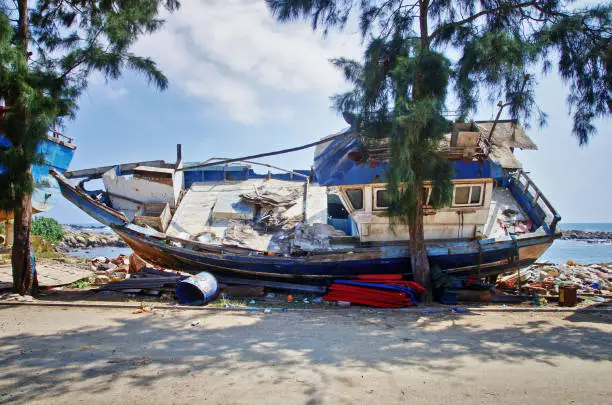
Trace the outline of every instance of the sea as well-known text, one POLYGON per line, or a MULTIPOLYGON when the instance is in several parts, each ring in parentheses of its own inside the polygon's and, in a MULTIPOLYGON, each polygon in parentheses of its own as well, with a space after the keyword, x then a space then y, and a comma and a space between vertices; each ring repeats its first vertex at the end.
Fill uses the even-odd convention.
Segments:
MULTIPOLYGON (((612 243, 609 241, 604 242, 573 240, 556 240, 550 248, 541 256, 540 261, 546 260, 552 263, 564 263, 571 260, 577 263, 581 263, 585 264, 592 263, 603 263, 612 262, 612 243)), ((561 223, 561 229, 566 230, 577 230, 587 232, 612 232, 612 223, 561 223)))
MULTIPOLYGON (((556 240, 540 259, 541 262, 545 260, 551 263, 564 263, 571 260, 577 263, 603 263, 612 262, 612 242, 602 242, 571 240, 556 240)), ((100 256, 109 257, 116 257, 122 254, 128 255, 132 252, 130 248, 110 247, 98 247, 100 248, 82 249, 76 250, 69 252, 70 255, 83 258, 91 258, 100 256)), ((612 223, 561 223, 561 228, 565 230, 578 230, 588 232, 612 232, 612 223)), ((104 233, 113 233, 110 228, 97 224, 79 224, 71 225, 82 231, 104 233)))
MULTIPOLYGON (((97 247, 93 248, 77 249, 69 251, 68 254, 75 257, 84 258, 104 257, 113 258, 123 255, 128 255, 132 253, 132 250, 128 247, 116 247, 109 246, 105 247, 97 247)), ((108 235, 114 233, 110 227, 95 223, 93 224, 63 224, 72 230, 80 232, 94 232, 99 234, 108 235)))

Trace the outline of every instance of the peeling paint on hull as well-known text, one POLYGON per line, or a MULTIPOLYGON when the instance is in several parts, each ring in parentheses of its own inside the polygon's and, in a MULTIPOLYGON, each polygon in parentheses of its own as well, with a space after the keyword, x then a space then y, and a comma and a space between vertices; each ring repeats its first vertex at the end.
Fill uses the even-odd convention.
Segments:
MULTIPOLYGON (((277 279, 288 279, 310 281, 318 280, 323 281, 341 277, 355 277, 361 274, 396 274, 411 275, 409 248, 400 246, 356 249, 350 254, 330 252, 326 254, 298 257, 265 256, 219 252, 204 252, 171 245, 123 227, 114 227, 114 229, 142 259, 164 267, 183 270, 192 273, 196 273, 205 270, 221 277, 251 277, 277 279)), ((455 245, 444 253, 439 245, 428 249, 430 264, 455 275, 494 275, 517 266, 515 251, 511 244, 492 242, 490 246, 484 246, 480 266, 473 264, 479 262, 479 254, 468 246, 461 249, 455 245), (448 254, 449 250, 458 252, 448 254)), ((552 243, 553 236, 537 236, 519 241, 519 266, 526 266, 534 263, 552 243)))

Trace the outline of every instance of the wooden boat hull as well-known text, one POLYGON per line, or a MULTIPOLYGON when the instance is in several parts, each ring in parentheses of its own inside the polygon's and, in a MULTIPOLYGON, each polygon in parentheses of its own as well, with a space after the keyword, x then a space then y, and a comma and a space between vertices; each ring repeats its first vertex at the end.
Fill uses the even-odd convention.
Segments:
MULTIPOLYGON (((38 146, 38 152, 44 157, 44 162, 39 165, 33 165, 31 168, 35 186, 32 195, 32 209, 34 214, 48 211, 56 204, 60 194, 60 188, 56 179, 49 175, 50 170, 53 169, 61 173, 66 171, 74 155, 76 147, 72 144, 64 141, 58 138, 50 137, 41 141, 38 146)), ((0 221, 10 220, 13 219, 13 211, 8 211, 0 210, 0 221)), ((0 167, 0 175, 4 169, 0 167)))
MULTIPOLYGON (((264 278, 311 282, 353 277, 363 274, 400 274, 411 276, 410 256, 408 246, 385 246, 355 249, 351 252, 329 252, 297 257, 268 256, 245 253, 225 252, 222 247, 217 247, 217 251, 200 251, 174 245, 125 227, 113 227, 116 233, 143 259, 159 266, 186 271, 194 274, 203 271, 208 271, 219 277, 264 278)), ((472 275, 488 276, 497 274, 517 266, 526 266, 534 263, 553 242, 554 236, 541 235, 528 238, 517 238, 516 244, 511 240, 496 241, 492 240, 480 243, 472 242, 433 244, 428 247, 428 254, 431 266, 436 266, 448 273, 459 276, 472 275), (518 261, 515 247, 518 246, 518 261)))
MULTIPOLYGON (((96 201, 79 188, 71 185, 60 173, 51 172, 58 181, 64 196, 99 222, 109 226, 144 260, 163 267, 180 270, 195 274, 206 270, 219 277, 233 277, 310 282, 326 282, 338 278, 349 278, 364 274, 402 274, 411 277, 410 253, 408 243, 325 251, 299 256, 269 256, 253 250, 194 242, 170 237, 162 233, 129 224, 124 215, 96 201)), ((451 241, 426 244, 431 266, 458 276, 473 275, 486 276, 498 274, 506 270, 533 264, 561 234, 555 233, 534 232, 516 237, 507 236, 499 238, 468 241, 451 241)))

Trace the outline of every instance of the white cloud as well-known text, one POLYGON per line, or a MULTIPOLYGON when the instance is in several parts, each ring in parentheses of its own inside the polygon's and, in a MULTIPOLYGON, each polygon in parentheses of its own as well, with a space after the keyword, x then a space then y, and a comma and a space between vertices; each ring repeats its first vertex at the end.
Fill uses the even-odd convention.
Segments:
POLYGON ((307 23, 280 24, 275 21, 263 1, 247 0, 193 0, 184 3, 177 13, 167 16, 167 23, 158 33, 143 39, 136 45, 135 51, 143 55, 151 56, 168 76, 173 86, 177 86, 203 104, 206 110, 245 124, 259 124, 268 119, 290 119, 295 114, 289 105, 277 105, 279 96, 319 95, 323 100, 346 86, 341 74, 332 67, 327 59, 341 56, 356 57, 360 55, 359 35, 331 35, 322 40, 320 33, 313 33, 307 23))
POLYGON ((130 93, 129 92, 126 87, 116 87, 112 85, 105 87, 105 97, 109 100, 115 100, 123 97, 130 93))

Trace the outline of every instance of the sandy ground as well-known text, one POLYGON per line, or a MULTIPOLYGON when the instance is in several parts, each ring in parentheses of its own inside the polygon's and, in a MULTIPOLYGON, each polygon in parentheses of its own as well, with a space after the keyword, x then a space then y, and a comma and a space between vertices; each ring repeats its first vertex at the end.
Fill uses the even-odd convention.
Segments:
MULTIPOLYGON (((38 274, 38 281, 40 287, 49 286, 65 285, 91 276, 94 274, 90 269, 88 263, 79 262, 73 258, 68 257, 60 259, 36 259, 36 267, 38 274)), ((12 269, 11 263, 0 263, 0 289, 9 289, 13 286, 12 269)))
POLYGON ((612 313, 518 313, 422 314, 364 310, 254 313, 250 312, 160 310, 135 314, 133 309, 64 308, 1 305, 0 313, 0 404, 28 403, 149 404, 193 403, 204 404, 439 404, 487 403, 510 404, 551 403, 608 404, 612 393, 612 313))

